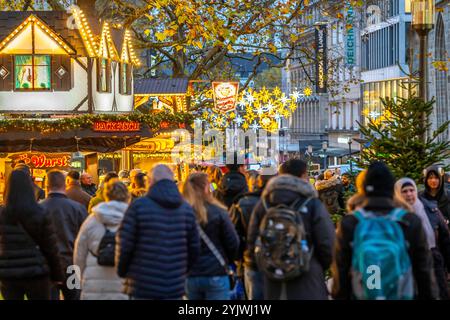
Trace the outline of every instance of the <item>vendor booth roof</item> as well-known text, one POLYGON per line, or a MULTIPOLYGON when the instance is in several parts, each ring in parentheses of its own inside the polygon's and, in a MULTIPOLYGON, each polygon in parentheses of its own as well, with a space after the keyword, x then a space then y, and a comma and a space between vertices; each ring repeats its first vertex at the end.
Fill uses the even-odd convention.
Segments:
POLYGON ((158 79, 153 79, 135 79, 134 84, 134 94, 139 95, 162 95, 166 94, 179 95, 183 95, 187 93, 188 83, 188 78, 180 78, 158 79))

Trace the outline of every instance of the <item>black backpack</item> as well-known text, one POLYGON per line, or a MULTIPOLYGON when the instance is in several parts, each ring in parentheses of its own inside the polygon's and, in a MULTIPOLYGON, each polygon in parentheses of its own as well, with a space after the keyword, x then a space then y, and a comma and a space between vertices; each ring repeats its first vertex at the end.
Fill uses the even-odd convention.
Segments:
POLYGON ((260 224, 258 237, 255 244, 255 255, 257 264, 260 271, 264 272, 269 279, 279 281, 287 281, 298 277, 309 270, 309 266, 313 250, 307 239, 307 235, 302 215, 308 213, 307 203, 312 199, 308 197, 298 209, 299 199, 289 206, 283 204, 273 207, 268 208, 263 198, 263 204, 266 209, 266 213, 260 224))
POLYGON ((116 243, 115 239, 116 233, 109 230, 105 224, 105 233, 100 242, 97 250, 97 254, 95 254, 91 251, 94 256, 97 257, 97 261, 98 265, 103 266, 115 266, 115 243, 116 243))

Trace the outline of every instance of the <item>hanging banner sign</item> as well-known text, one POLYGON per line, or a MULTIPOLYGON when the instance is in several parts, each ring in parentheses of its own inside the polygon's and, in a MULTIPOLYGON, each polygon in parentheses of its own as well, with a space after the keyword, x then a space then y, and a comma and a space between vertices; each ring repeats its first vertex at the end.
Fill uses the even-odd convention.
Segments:
POLYGON ((27 153, 23 154, 20 154, 10 157, 17 162, 22 161, 32 169, 43 168, 55 168, 59 167, 63 168, 65 167, 69 167, 70 165, 71 156, 68 154, 55 154, 33 153, 27 153))
POLYGON ((239 82, 212 82, 212 86, 214 99, 214 103, 215 111, 219 113, 225 113, 234 110, 238 98, 239 82))
POLYGON ((104 132, 135 132, 140 130, 140 124, 139 122, 131 121, 96 121, 93 126, 93 130, 95 131, 104 132))
POLYGON ((355 63, 356 53, 356 43, 354 25, 354 19, 355 19, 353 7, 349 5, 348 10, 347 8, 346 23, 346 37, 345 44, 346 66, 349 67, 354 67, 355 63))
POLYGON ((322 24, 315 27, 315 40, 316 48, 315 52, 316 64, 316 80, 315 78, 316 86, 316 93, 327 93, 327 83, 326 79, 327 75, 327 24, 322 24))

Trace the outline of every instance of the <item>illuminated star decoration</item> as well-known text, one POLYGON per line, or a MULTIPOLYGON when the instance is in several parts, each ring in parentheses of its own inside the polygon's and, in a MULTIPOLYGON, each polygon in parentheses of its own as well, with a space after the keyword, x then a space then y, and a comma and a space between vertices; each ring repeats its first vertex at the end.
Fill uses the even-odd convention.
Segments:
POLYGON ((224 129, 228 127, 233 123, 244 130, 251 129, 255 130, 262 129, 273 132, 279 129, 279 121, 284 117, 289 117, 297 109, 298 105, 297 101, 302 94, 296 91, 289 95, 283 92, 277 87, 272 90, 267 89, 264 87, 260 90, 256 90, 250 89, 240 92, 237 101, 237 109, 232 112, 218 114, 211 109, 206 109, 202 114, 202 118, 211 128, 224 129))
POLYGON ((306 87, 303 92, 303 94, 307 97, 311 96, 312 94, 312 89, 310 87, 306 87))

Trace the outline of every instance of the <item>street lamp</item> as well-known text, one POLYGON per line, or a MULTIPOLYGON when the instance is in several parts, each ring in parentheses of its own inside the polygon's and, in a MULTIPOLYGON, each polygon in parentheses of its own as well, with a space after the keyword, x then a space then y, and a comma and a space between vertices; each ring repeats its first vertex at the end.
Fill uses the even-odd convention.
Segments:
POLYGON ((351 147, 352 141, 352 137, 348 137, 348 141, 347 142, 349 146, 349 156, 350 168, 350 172, 353 172, 352 167, 352 152, 351 147))
POLYGON ((326 170, 327 166, 327 158, 326 151, 328 147, 328 143, 327 141, 323 141, 322 143, 322 147, 324 156, 324 170, 326 170))
MULTIPOLYGON (((412 0, 411 6, 412 18, 412 26, 420 38, 420 51, 419 80, 419 96, 423 101, 427 101, 427 89, 428 71, 427 65, 428 33, 434 28, 435 10, 435 0, 412 0)), ((423 112, 421 116, 424 129, 426 125, 426 114, 423 112)), ((425 143, 426 140, 426 132, 425 130, 422 138, 425 143)))

